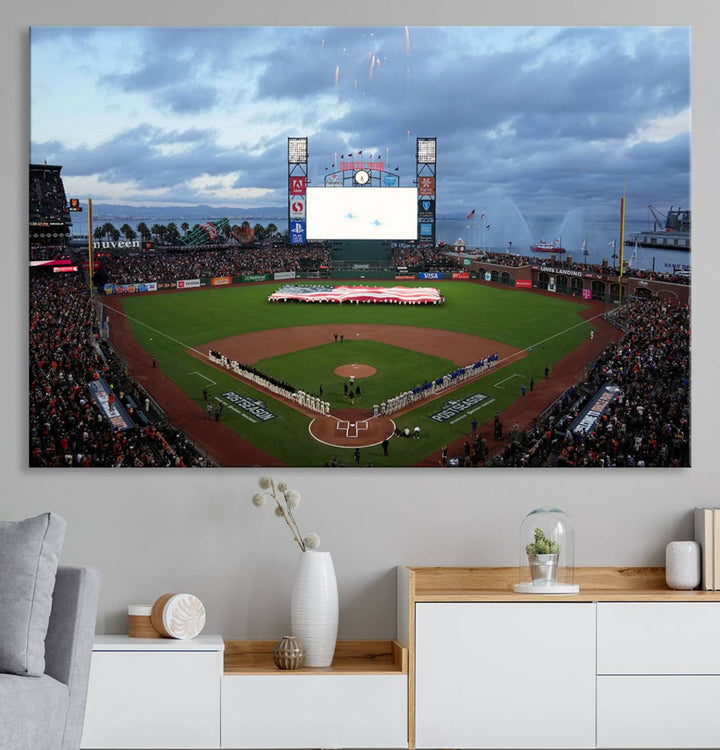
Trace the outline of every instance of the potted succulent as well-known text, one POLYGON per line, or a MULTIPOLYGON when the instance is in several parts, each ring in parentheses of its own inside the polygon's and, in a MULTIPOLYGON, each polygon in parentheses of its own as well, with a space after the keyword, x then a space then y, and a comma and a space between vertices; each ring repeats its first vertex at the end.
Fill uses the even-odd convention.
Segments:
POLYGON ((525 549, 528 559, 533 585, 546 585, 555 583, 556 574, 561 547, 559 543, 546 538, 544 531, 540 528, 534 528, 534 541, 528 544, 525 549))

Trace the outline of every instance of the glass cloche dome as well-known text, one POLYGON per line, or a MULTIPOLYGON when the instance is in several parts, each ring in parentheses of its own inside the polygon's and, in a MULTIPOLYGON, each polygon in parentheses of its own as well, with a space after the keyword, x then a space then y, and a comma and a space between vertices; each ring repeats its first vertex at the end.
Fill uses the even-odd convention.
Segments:
POLYGON ((574 581, 574 533, 570 519, 561 509, 544 506, 531 511, 525 518, 520 526, 519 547, 518 582, 514 587, 514 592, 525 593, 578 593, 579 587, 574 581))

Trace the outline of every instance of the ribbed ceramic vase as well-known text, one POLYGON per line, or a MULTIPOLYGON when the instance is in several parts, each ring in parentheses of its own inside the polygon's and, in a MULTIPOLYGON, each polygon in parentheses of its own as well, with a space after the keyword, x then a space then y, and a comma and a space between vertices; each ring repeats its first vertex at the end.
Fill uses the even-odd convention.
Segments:
POLYGON ((337 639, 338 621, 338 595, 336 577, 330 552, 309 550, 301 553, 292 589, 291 610, 291 631, 305 650, 305 667, 326 667, 332 664, 337 639))

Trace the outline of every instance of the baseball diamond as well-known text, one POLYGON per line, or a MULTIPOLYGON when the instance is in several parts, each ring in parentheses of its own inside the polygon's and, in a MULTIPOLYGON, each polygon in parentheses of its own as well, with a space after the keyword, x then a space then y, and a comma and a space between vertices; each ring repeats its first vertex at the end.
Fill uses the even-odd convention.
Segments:
POLYGON ((469 281, 438 282, 447 301, 443 306, 323 305, 279 305, 267 301, 269 291, 278 285, 258 283, 105 300, 114 344, 122 353, 134 375, 154 396, 172 420, 223 466, 268 465, 320 466, 353 464, 353 451, 360 447, 362 466, 438 466, 443 445, 459 454, 474 418, 481 427, 492 452, 501 447, 489 428, 499 412, 506 423, 530 424, 563 390, 582 376, 584 366, 619 331, 602 319, 603 304, 560 300, 548 294, 499 289, 469 281), (208 419, 204 391, 212 404, 224 404, 222 423, 208 419), (261 419, 238 406, 250 400, 275 418, 261 419), (437 415, 448 401, 461 406, 454 419, 438 420, 437 415), (552 370, 552 379, 542 377, 546 366, 552 370), (420 439, 404 439, 417 431, 420 439), (383 439, 390 445, 384 456, 383 439), (152 368, 152 356, 160 365, 152 368))

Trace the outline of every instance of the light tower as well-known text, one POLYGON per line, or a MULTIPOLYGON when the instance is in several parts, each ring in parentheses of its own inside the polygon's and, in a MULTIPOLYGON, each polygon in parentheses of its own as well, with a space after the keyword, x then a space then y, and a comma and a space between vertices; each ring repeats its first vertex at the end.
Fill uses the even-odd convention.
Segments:
POLYGON ((436 162, 437 138, 417 138, 416 155, 416 173, 418 193, 418 228, 417 235, 419 243, 435 244, 436 238, 436 162))
POLYGON ((308 163, 308 138, 289 137, 288 142, 288 218, 289 240, 291 245, 306 244, 306 206, 308 163))

